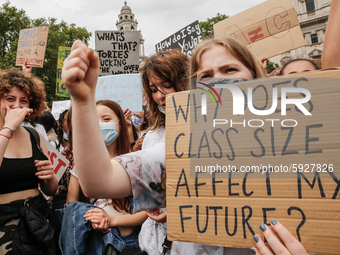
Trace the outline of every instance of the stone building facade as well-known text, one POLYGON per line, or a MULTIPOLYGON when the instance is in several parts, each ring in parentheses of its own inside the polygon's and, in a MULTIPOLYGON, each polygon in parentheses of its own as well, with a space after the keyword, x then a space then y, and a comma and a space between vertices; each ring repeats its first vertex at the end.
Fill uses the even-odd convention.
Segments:
POLYGON ((144 47, 144 40, 141 31, 137 29, 137 25, 138 25, 137 19, 135 19, 135 15, 132 12, 131 8, 128 6, 126 1, 125 1, 120 13, 118 16, 118 21, 116 22, 117 30, 122 31, 138 31, 140 36, 139 60, 140 65, 145 59, 146 59, 144 47))
POLYGON ((294 6, 297 13, 298 18, 300 25, 306 44, 305 46, 284 53, 280 55, 275 56, 268 59, 273 62, 277 63, 281 66, 290 59, 300 58, 317 59, 321 59, 322 55, 323 45, 328 17, 330 12, 331 0, 293 0, 294 6))

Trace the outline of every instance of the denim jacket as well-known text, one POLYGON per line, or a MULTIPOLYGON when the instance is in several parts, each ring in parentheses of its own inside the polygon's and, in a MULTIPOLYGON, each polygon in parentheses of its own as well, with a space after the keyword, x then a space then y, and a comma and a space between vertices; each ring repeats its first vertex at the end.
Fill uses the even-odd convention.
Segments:
POLYGON ((81 202, 76 201, 67 204, 64 213, 60 238, 59 239, 59 244, 62 254, 72 255, 73 254, 83 254, 100 255, 104 254, 107 245, 110 244, 114 246, 118 251, 122 251, 124 248, 138 245, 138 233, 134 232, 127 236, 121 236, 118 228, 111 228, 111 231, 105 234, 94 230, 91 225, 91 222, 85 220, 84 216, 88 210, 99 207, 81 202))

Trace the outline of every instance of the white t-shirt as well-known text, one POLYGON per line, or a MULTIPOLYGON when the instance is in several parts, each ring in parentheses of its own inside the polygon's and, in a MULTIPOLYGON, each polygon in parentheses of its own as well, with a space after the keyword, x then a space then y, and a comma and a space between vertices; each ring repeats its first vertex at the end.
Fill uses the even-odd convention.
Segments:
POLYGON ((165 142, 165 129, 166 128, 162 127, 155 131, 149 131, 147 132, 143 141, 142 148, 142 150, 147 149, 152 147, 156 144, 160 142, 165 142))
MULTIPOLYGON (((166 223, 160 223, 152 219, 148 218, 142 225, 141 231, 140 231, 138 239, 139 241, 139 245, 142 251, 146 251, 149 255, 156 254, 162 254, 163 250, 162 245, 166 237, 167 233, 167 227, 166 223)), ((162 127, 155 131, 149 131, 144 138, 142 146, 142 151, 152 147, 161 142, 165 142, 165 129, 162 127)), ((170 250, 166 253, 170 255, 170 250)), ((165 208, 160 210, 165 211, 165 208)))

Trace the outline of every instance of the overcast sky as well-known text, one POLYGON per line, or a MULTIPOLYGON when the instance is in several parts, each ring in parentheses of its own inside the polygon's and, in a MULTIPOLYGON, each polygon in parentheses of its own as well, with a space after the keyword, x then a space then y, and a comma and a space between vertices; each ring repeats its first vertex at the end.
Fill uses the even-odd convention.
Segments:
MULTIPOLYGON (((204 21, 208 18, 214 17, 218 13, 225 14, 231 16, 265 1, 263 0, 194 0, 171 0, 167 1, 153 0, 128 0, 127 4, 132 10, 138 22, 138 30, 141 30, 145 43, 145 54, 149 56, 155 53, 155 44, 161 41, 196 20, 200 21, 204 21)), ((85 27, 92 35, 89 46, 95 49, 94 34, 95 30, 117 30, 116 23, 122 7, 124 6, 124 0, 95 0, 10 0, 11 6, 25 10, 27 15, 32 19, 43 18, 56 18, 58 23, 63 20, 69 24, 74 23, 79 27, 85 27)), ((1 6, 5 3, 5 0, 0 0, 1 6)))

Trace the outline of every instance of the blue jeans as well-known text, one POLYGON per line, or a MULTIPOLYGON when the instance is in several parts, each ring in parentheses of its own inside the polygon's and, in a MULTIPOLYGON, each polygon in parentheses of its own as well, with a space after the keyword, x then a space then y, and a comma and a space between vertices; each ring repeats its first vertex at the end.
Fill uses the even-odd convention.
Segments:
POLYGON ((97 206, 76 201, 67 204, 64 213, 61 232, 59 240, 59 244, 62 254, 72 255, 73 254, 87 254, 100 255, 104 254, 106 246, 109 244, 113 245, 119 252, 126 247, 130 247, 136 245, 138 248, 138 233, 134 231, 132 234, 122 237, 119 232, 118 228, 112 228, 111 231, 106 234, 93 230, 90 221, 86 221, 84 217, 87 211, 94 208, 98 208, 97 206))

